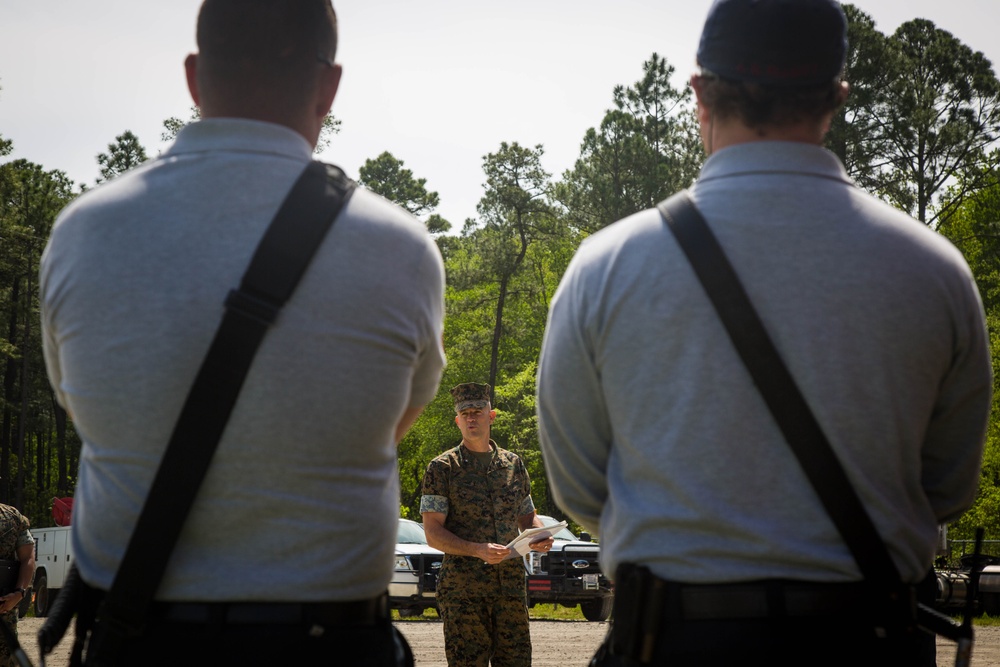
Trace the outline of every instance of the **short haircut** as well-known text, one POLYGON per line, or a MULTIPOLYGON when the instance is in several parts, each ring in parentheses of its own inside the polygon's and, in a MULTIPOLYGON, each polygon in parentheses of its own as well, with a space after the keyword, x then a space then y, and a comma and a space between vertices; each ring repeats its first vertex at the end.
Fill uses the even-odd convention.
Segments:
POLYGON ((334 62, 337 45, 337 25, 336 16, 330 0, 205 0, 199 14, 197 28, 200 76, 204 76, 204 83, 230 100, 267 94, 289 96, 292 104, 309 92, 318 62, 334 62))
POLYGON ((826 84, 804 87, 782 87, 735 81, 714 76, 701 76, 701 101, 719 120, 738 119, 749 128, 756 129, 794 124, 810 121, 819 121, 828 113, 836 110, 842 104, 841 93, 842 87, 839 79, 826 84))

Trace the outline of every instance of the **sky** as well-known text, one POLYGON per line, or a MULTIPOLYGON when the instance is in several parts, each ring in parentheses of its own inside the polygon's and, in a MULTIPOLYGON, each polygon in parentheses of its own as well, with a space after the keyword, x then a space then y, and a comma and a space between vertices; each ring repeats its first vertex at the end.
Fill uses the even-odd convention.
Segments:
MULTIPOLYGON (((343 124, 319 158, 339 165, 354 178, 365 161, 388 150, 440 197, 438 212, 460 230, 465 219, 476 216, 476 205, 482 195, 482 157, 499 149, 501 142, 544 147, 543 167, 557 178, 574 164, 586 129, 599 125, 616 85, 631 85, 642 76, 642 65, 655 51, 676 68, 674 86, 684 85, 694 68, 698 36, 712 0, 507 0, 503 2, 427 0, 334 0, 340 23, 340 45, 337 57, 345 72, 332 112, 343 124)), ((159 138, 167 117, 189 118, 191 104, 183 74, 183 57, 196 50, 194 25, 201 0, 0 0, 0 136, 15 143, 11 159, 24 158, 92 187, 99 174, 96 156, 127 129, 137 135, 151 157, 167 147, 159 138)), ((925 17, 989 59, 1000 72, 1000 0, 854 0, 884 34, 890 34, 904 21, 925 17)))

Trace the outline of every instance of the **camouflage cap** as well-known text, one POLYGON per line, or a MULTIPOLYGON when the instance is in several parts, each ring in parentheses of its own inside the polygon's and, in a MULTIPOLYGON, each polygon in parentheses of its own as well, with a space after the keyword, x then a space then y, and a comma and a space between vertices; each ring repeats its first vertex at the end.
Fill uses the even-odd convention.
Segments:
POLYGON ((469 408, 484 408, 489 406, 490 402, 490 390, 491 388, 489 384, 470 383, 464 383, 455 386, 450 391, 455 403, 455 409, 456 413, 469 408))

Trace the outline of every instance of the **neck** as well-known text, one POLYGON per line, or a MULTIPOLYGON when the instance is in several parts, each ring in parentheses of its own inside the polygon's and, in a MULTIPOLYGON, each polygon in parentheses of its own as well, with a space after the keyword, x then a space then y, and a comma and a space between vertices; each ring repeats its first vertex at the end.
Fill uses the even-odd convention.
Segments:
POLYGON ((824 132, 813 124, 801 124, 793 126, 750 128, 740 123, 729 123, 727 124, 717 124, 710 128, 706 140, 706 150, 711 154, 729 146, 747 143, 765 141, 787 141, 803 143, 814 145, 822 145, 824 132))
POLYGON ((214 109, 208 110, 203 108, 201 114, 202 118, 236 118, 266 122, 284 126, 300 134, 311 146, 315 147, 319 131, 309 125, 305 118, 294 118, 284 115, 266 112, 262 110, 248 111, 241 107, 232 109, 214 109))
POLYGON ((787 125, 773 125, 750 128, 737 118, 730 118, 721 121, 714 119, 714 114, 710 114, 707 119, 702 118, 702 137, 706 152, 710 155, 726 147, 747 143, 765 141, 789 141, 821 146, 829 125, 829 118, 825 118, 820 121, 808 121, 787 125))

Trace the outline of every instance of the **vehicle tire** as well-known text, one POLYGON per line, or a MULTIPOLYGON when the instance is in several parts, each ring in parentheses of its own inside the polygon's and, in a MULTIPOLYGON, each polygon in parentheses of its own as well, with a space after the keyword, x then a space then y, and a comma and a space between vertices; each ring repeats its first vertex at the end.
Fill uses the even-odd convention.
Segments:
POLYGON ((22 599, 19 603, 17 607, 18 613, 18 617, 22 618, 27 615, 31 605, 31 597, 29 596, 22 599))
POLYGON ((610 617, 613 606, 613 598, 611 595, 581 603, 580 605, 584 618, 588 621, 606 621, 610 617))
POLYGON ((43 617, 47 616, 50 609, 49 590, 47 584, 47 578, 44 573, 40 573, 36 578, 34 586, 34 608, 36 617, 43 617))

